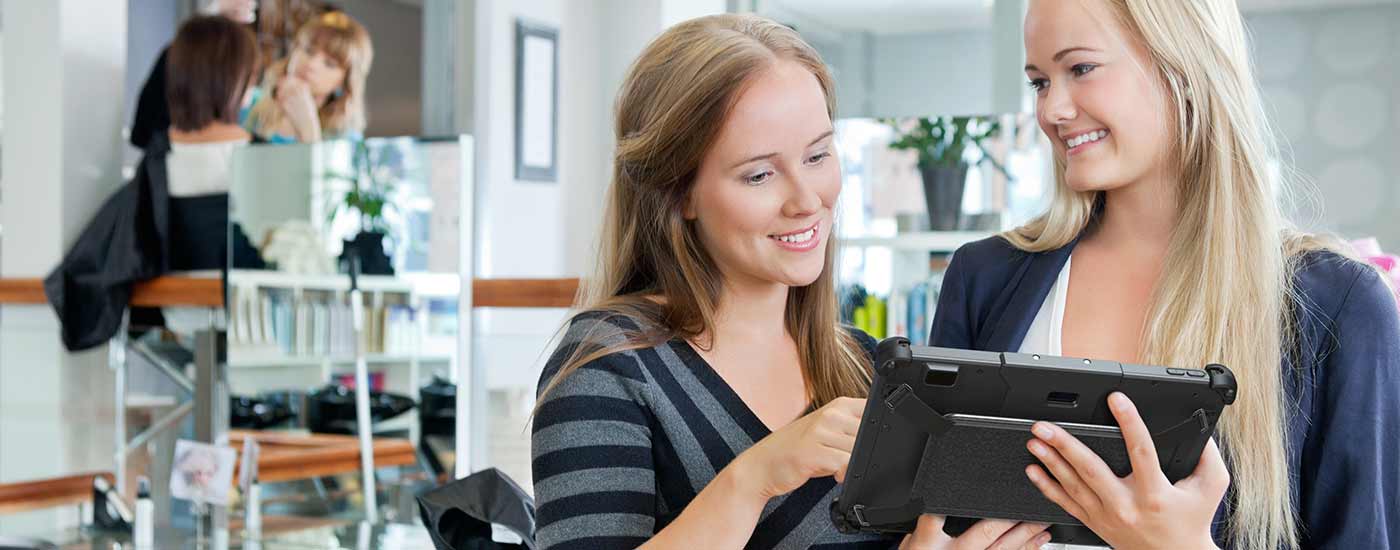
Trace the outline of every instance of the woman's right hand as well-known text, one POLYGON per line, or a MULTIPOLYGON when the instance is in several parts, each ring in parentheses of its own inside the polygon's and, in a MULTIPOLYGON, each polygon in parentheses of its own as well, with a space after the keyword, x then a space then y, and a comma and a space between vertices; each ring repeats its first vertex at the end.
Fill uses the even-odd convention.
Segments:
POLYGON ((837 398, 819 409, 796 420, 772 433, 734 459, 746 486, 755 488, 765 500, 792 492, 812 478, 834 475, 838 483, 843 481, 865 405, 865 399, 849 398, 837 398))
POLYGON ((945 517, 925 514, 920 516, 914 532, 906 536, 899 546, 900 550, 1038 550, 1051 539, 1050 533, 1045 532, 1048 526, 1041 524, 989 519, 978 521, 956 538, 948 536, 943 530, 945 517))

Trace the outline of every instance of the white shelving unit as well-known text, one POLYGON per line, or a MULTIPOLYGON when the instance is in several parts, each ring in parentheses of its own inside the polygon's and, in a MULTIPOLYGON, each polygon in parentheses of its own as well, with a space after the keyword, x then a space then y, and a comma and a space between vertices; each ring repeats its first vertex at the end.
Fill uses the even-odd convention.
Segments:
MULTIPOLYGON (((390 303, 405 305, 415 311, 413 337, 406 349, 400 352, 366 354, 366 361, 372 368, 384 372, 384 390, 419 398, 419 387, 426 381, 424 365, 435 369, 427 372, 452 373, 458 359, 450 353, 423 352, 424 336, 427 330, 427 301, 433 299, 459 299, 460 277, 456 274, 414 273, 396 276, 364 275, 358 278, 359 287, 368 303, 381 307, 390 303)), ((354 373, 354 356, 290 353, 274 344, 254 344, 230 341, 228 361, 230 390, 235 394, 250 395, 269 390, 290 389, 311 389, 328 383, 334 376, 354 373)), ((314 294, 327 303, 346 301, 350 288, 349 277, 343 274, 309 275, 257 270, 230 270, 228 281, 230 297, 241 293, 273 291, 289 292, 293 303, 300 302, 305 294, 314 294)), ((417 425, 413 421, 411 431, 414 442, 418 440, 417 425)))
POLYGON ((992 237, 998 233, 975 231, 956 231, 952 232, 922 232, 904 233, 888 237, 848 237, 839 240, 845 254, 857 254, 861 257, 865 272, 864 278, 853 281, 863 283, 867 290, 886 300, 886 335, 908 335, 914 331, 925 332, 928 326, 911 327, 897 303, 905 305, 904 294, 916 284, 930 280, 933 275, 930 265, 930 254, 937 253, 950 254, 965 244, 992 237))

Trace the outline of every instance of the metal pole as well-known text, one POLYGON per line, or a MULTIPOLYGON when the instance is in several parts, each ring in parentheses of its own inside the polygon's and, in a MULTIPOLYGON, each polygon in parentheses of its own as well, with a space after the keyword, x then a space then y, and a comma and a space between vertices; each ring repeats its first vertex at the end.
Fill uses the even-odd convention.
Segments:
POLYGON ((138 434, 127 443, 123 450, 118 454, 124 456, 134 452, 154 438, 158 436, 184 418, 193 409, 194 403, 190 401, 181 404, 155 421, 144 431, 138 434))
MULTIPOLYGON (((227 403, 228 399, 225 389, 225 358, 226 334, 212 329, 197 331, 195 338, 195 363, 196 367, 195 394, 195 436, 197 441, 217 445, 226 445, 228 434, 227 403)), ((226 547, 228 520, 227 506, 210 506, 207 514, 199 518, 198 522, 205 533, 211 536, 216 548, 226 547)))
POLYGON ((182 370, 154 352, 147 343, 138 340, 130 344, 129 349, 136 355, 148 362, 171 381, 187 392, 194 393, 194 384, 180 371, 182 370))
POLYGON ((368 369, 362 337, 364 333, 363 295, 358 285, 358 257, 352 253, 350 257, 350 296, 354 337, 353 346, 355 361, 355 376, 356 420, 360 449, 366 523, 377 523, 377 504, 372 441, 372 419, 370 414, 368 369))
POLYGON ((126 407, 126 393, 127 374, 125 353, 127 344, 128 313, 124 312, 116 334, 109 342, 108 355, 109 366, 114 372, 114 418, 115 470, 116 493, 126 497, 127 458, 126 407))
MULTIPOLYGON (((460 136, 459 141, 461 152, 460 161, 461 171, 459 193, 459 275, 460 279, 458 305, 458 350, 452 380, 456 385, 455 422, 455 462, 453 469, 455 479, 465 478, 485 462, 474 457, 478 453, 484 456, 485 434, 472 428, 481 422, 473 412, 478 404, 477 394, 484 394, 484 374, 473 368, 473 341, 474 337, 473 286, 476 275, 476 198, 477 186, 473 182, 485 179, 483 171, 477 169, 475 145, 476 141, 470 136, 460 136), (473 438, 480 438, 483 444, 478 444, 473 438)), ((488 3, 478 1, 475 16, 477 32, 489 31, 488 3)), ((483 60, 484 49, 477 52, 478 61, 483 60)), ((478 38, 477 46, 487 43, 478 38)), ((483 85, 478 77, 478 86, 483 85)))

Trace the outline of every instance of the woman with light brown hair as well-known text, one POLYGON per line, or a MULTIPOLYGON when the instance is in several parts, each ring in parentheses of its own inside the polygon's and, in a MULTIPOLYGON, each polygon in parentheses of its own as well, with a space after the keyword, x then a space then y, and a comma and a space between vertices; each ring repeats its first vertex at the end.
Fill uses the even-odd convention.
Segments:
POLYGON ((252 133, 271 143, 312 142, 343 137, 360 138, 366 125, 364 90, 374 55, 370 35, 362 25, 343 12, 333 11, 321 14, 306 24, 298 31, 292 51, 288 57, 270 67, 244 124, 252 133))
POLYGON ((616 102, 616 150, 596 274, 577 303, 578 310, 541 377, 532 441, 539 548, 988 548, 1037 547, 1048 538, 1044 526, 987 520, 955 541, 942 533, 940 519, 926 516, 905 539, 836 532, 828 511, 849 460, 870 380, 874 339, 839 323, 833 278, 835 206, 842 179, 833 141, 834 82, 819 55, 791 29, 754 15, 718 15, 684 22, 660 34, 631 66, 616 102))

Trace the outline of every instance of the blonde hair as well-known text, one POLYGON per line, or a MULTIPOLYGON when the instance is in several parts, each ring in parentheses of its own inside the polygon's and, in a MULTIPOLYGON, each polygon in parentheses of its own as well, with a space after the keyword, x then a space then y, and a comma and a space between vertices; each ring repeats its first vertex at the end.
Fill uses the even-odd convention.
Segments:
MULTIPOLYGON (((1153 71, 1166 90, 1176 147, 1168 158, 1180 168, 1177 219, 1161 274, 1143 328, 1143 361, 1154 364, 1195 367, 1219 362, 1232 368, 1240 385, 1239 398, 1219 423, 1222 446, 1234 483, 1228 528, 1233 547, 1250 550, 1298 547, 1299 540, 1287 464, 1287 413, 1281 368, 1286 355, 1296 353, 1297 316, 1309 313, 1291 287, 1296 263, 1305 251, 1327 249, 1351 258, 1350 252, 1329 238, 1297 233, 1285 218, 1266 171, 1270 160, 1279 158, 1250 63, 1244 26, 1235 0, 1105 0, 1125 29, 1149 51, 1153 71)), ((1055 159, 1056 191, 1047 213, 1003 235, 1016 247, 1028 251, 1047 251, 1066 246, 1090 226, 1103 195, 1097 192, 1076 192, 1066 185, 1063 159, 1055 159)))
MULTIPOLYGON (((343 12, 333 11, 319 15, 302 26, 296 36, 293 48, 321 52, 333 59, 341 66, 346 68, 346 77, 341 89, 317 109, 323 135, 334 136, 364 132, 367 122, 364 94, 368 75, 373 61, 373 46, 368 33, 362 25, 343 12)), ((249 112, 247 126, 257 134, 262 129, 279 127, 284 119, 284 114, 272 95, 278 81, 286 75, 291 53, 287 57, 273 64, 264 79, 262 97, 249 112)))
MULTIPOLYGON (((792 30, 770 20, 751 15, 724 14, 693 19, 671 27, 651 42, 630 68, 616 101, 616 148, 595 277, 585 283, 576 302, 576 309, 628 317, 643 321, 621 344, 605 345, 594 335, 587 335, 540 395, 545 395, 577 367, 612 353, 654 346, 675 337, 692 340, 703 335, 712 336, 723 284, 722 273, 701 243, 694 223, 684 219, 683 209, 702 161, 717 137, 729 111, 748 82, 781 60, 796 62, 814 74, 826 97, 828 116, 834 116, 833 79, 819 55, 792 30)), ((828 240, 823 271, 812 285, 789 288, 785 316, 786 329, 796 340, 808 396, 815 407, 842 396, 864 396, 868 391, 871 369, 858 341, 839 327, 833 269, 836 246, 828 240)))

